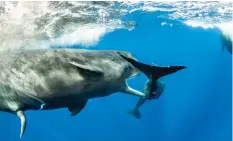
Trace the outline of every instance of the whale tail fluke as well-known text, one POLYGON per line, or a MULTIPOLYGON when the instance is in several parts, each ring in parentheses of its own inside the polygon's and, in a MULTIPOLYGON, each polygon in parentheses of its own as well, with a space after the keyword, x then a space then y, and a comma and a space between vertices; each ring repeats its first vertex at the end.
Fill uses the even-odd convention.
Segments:
POLYGON ((172 74, 176 72, 186 68, 185 66, 164 66, 166 67, 152 65, 152 66, 149 67, 151 68, 149 72, 148 70, 148 74, 145 74, 149 77, 151 73, 153 77, 153 79, 154 79, 156 80, 160 78, 161 77, 172 74))
POLYGON ((185 66, 162 66, 150 65, 142 63, 127 57, 123 55, 120 56, 122 57, 130 63, 135 67, 145 74, 151 81, 149 88, 150 86, 149 91, 146 95, 147 100, 148 99, 152 99, 154 98, 154 94, 153 94, 157 88, 156 81, 160 78, 169 75, 186 68, 185 66))
POLYGON ((134 116, 135 118, 140 119, 141 117, 141 115, 139 109, 135 108, 133 108, 129 110, 128 113, 129 114, 134 116))
POLYGON ((176 72, 186 68, 185 66, 162 66, 150 65, 142 63, 127 57, 123 55, 120 56, 122 57, 129 62, 135 67, 141 71, 149 78, 150 78, 152 74, 153 78, 155 81, 161 77, 171 74, 175 73, 176 72))

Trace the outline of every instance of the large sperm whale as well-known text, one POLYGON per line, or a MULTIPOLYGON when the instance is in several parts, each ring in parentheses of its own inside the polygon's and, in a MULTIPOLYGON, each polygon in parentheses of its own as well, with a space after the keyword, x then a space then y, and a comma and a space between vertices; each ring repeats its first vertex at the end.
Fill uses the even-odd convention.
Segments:
POLYGON ((161 67, 144 64, 136 60, 131 53, 125 51, 109 50, 95 50, 73 49, 43 49, 41 50, 29 50, 21 52, 9 53, 1 53, 0 58, 0 111, 8 112, 17 115, 21 121, 20 139, 23 135, 26 127, 26 120, 25 111, 30 110, 50 110, 62 108, 68 108, 72 116, 77 115, 85 106, 89 99, 100 97, 108 96, 116 92, 120 92, 137 96, 150 99, 150 94, 145 94, 128 86, 127 79, 136 76, 142 72, 149 78, 152 74, 154 82, 161 77, 174 73, 187 67, 184 66, 167 66, 161 67))

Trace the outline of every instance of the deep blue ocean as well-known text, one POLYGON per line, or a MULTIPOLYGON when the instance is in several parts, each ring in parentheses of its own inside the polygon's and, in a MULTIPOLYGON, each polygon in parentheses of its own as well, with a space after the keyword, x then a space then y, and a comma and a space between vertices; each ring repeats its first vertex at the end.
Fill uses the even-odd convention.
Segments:
MULTIPOLYGON (((163 66, 172 65, 184 65, 188 68, 167 76, 162 79, 166 86, 163 94, 159 99, 147 101, 140 110, 142 116, 141 119, 137 119, 125 112, 137 104, 138 97, 121 93, 117 93, 111 96, 89 100, 88 103, 82 112, 76 116, 71 117, 67 109, 61 109, 50 111, 27 111, 27 128, 23 138, 19 140, 19 134, 20 124, 19 120, 14 114, 0 112, 0 141, 106 141, 232 141, 232 56, 228 51, 223 51, 219 31, 213 28, 192 27, 178 21, 172 20, 164 21, 174 26, 162 26, 161 24, 164 20, 157 18, 158 14, 162 16, 163 12, 145 12, 137 11, 130 14, 130 19, 136 22, 135 28, 131 31, 123 29, 118 29, 103 36, 98 43, 87 49, 102 50, 122 50, 131 52, 139 61, 149 64, 154 64, 163 66)), ((144 85, 147 79, 145 75, 141 75, 127 81, 131 87, 143 91, 144 85)), ((79 48, 83 46, 75 45, 71 48, 79 48)))

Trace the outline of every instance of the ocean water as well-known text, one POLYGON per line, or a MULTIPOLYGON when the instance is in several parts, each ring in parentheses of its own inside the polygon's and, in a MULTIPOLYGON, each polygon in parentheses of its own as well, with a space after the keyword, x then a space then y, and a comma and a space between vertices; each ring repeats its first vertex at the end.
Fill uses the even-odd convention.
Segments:
MULTIPOLYGON (((139 120, 125 113, 136 104, 138 97, 119 93, 106 97, 90 100, 82 112, 75 117, 71 117, 67 109, 61 109, 50 111, 27 111, 27 128, 23 138, 19 140, 20 122, 16 115, 0 112, 0 141, 49 141, 53 140, 62 141, 155 141, 232 141, 232 54, 222 47, 221 34, 224 34, 223 38, 230 38, 232 43, 232 2, 226 2, 136 2, 37 2, 0 2, 0 50, 6 50, 11 51, 44 48, 82 48, 100 50, 123 50, 131 52, 140 62, 164 66, 169 65, 184 65, 188 68, 161 79, 166 86, 164 93, 159 99, 147 101, 140 109, 142 116, 139 120)), ((129 85, 142 92, 146 79, 143 74, 128 81, 129 85)))

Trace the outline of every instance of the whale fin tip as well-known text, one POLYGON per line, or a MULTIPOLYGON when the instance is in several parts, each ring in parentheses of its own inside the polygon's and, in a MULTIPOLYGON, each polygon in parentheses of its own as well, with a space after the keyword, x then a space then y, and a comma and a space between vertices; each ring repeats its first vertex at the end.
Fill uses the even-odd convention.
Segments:
POLYGON ((20 140, 21 139, 25 131, 26 127, 26 117, 23 111, 22 110, 18 110, 20 111, 16 111, 18 112, 16 113, 19 118, 20 118, 21 124, 20 136, 20 140))

